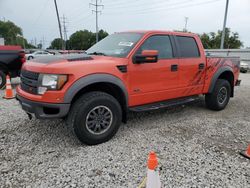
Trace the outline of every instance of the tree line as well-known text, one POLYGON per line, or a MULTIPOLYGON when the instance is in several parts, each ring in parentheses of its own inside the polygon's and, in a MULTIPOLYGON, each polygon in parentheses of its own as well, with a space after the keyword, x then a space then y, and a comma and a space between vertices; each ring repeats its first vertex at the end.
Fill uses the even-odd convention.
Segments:
MULTIPOLYGON (((222 32, 220 29, 217 33, 213 32, 208 33, 204 33, 200 35, 201 40, 205 49, 216 49, 220 48, 220 45, 222 36, 222 32)), ((231 32, 230 28, 226 28, 225 33, 224 49, 238 49, 241 47, 243 47, 243 43, 239 38, 239 33, 237 32, 231 32)))
MULTIPOLYGON (((36 46, 31 44, 23 37, 23 33, 21 28, 10 21, 0 21, 0 37, 4 37, 6 45, 19 45, 26 49, 33 48, 42 48, 41 43, 36 46)), ((86 30, 80 30, 75 32, 71 35, 67 41, 64 41, 66 45, 66 50, 86 50, 96 43, 95 33, 85 29, 86 30)), ((205 49, 216 49, 220 48, 220 44, 222 33, 219 29, 217 32, 213 32, 205 33, 199 35, 205 49)), ((226 28, 225 41, 224 47, 229 49, 238 49, 243 47, 243 43, 240 39, 239 32, 231 32, 230 28, 226 28)), ((53 49, 60 50, 62 42, 60 38, 55 38, 51 43, 48 49, 53 49)), ((98 34, 100 40, 104 38, 109 35, 106 31, 100 30, 98 34)))
POLYGON ((23 35, 22 29, 18 26, 13 23, 14 22, 8 21, 0 21, 0 37, 4 38, 5 40, 5 45, 19 45, 23 47, 24 48, 36 48, 35 46, 29 43, 28 43, 27 39, 24 38, 23 35))
MULTIPOLYGON (((86 30, 79 30, 81 31, 77 31, 70 36, 69 40, 65 41, 67 42, 63 41, 66 45, 66 50, 86 50, 96 43, 96 33, 86 30)), ((62 41, 61 38, 57 38, 52 41, 50 47, 47 49, 54 49, 58 50, 61 49, 62 45, 62 41)), ((110 34, 107 33, 107 32, 101 29, 98 34, 99 38, 99 40, 101 40, 110 34)))

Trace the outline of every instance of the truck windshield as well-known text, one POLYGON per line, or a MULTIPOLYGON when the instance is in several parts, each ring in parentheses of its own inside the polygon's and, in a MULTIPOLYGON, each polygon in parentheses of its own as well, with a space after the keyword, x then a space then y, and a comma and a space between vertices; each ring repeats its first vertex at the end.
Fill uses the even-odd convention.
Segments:
POLYGON ((87 50, 86 53, 90 55, 100 55, 118 57, 126 57, 138 41, 139 41, 143 34, 137 33, 117 33, 108 36, 87 50))

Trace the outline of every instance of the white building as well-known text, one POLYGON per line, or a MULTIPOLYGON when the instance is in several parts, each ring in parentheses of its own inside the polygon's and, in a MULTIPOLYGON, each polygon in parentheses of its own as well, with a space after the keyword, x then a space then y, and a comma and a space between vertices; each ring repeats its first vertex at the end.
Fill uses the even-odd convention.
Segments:
POLYGON ((5 45, 4 40, 4 38, 0 38, 0 45, 5 45))

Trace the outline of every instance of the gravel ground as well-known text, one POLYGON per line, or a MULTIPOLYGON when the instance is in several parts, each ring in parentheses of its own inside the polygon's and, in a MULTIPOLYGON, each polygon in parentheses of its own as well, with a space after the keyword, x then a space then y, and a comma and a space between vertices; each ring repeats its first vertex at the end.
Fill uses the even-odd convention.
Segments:
MULTIPOLYGON (((250 187, 250 161, 237 153, 241 150, 245 150, 250 141, 250 74, 241 74, 242 86, 235 89, 235 96, 224 111, 214 112, 206 109, 203 101, 183 106, 146 113, 131 113, 127 124, 122 125, 116 136, 108 142, 97 146, 87 146, 80 143, 69 131, 62 120, 29 120, 27 116, 21 109, 17 101, 0 99, 0 187, 104 187, 113 188, 126 187, 133 188, 138 186, 146 174, 146 162, 149 151, 155 150, 159 158, 159 168, 161 181, 164 187, 250 187)), ((4 91, 0 91, 1 98, 4 91)))

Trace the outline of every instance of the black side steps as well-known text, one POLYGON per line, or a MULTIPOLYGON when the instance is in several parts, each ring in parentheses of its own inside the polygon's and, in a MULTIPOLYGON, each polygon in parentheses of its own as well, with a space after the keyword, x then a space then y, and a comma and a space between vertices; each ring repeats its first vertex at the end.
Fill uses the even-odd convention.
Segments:
POLYGON ((143 105, 142 106, 138 106, 129 108, 129 110, 135 112, 139 112, 155 110, 168 107, 180 105, 192 102, 200 99, 199 96, 192 96, 192 97, 176 99, 172 100, 163 101, 155 103, 143 105))

